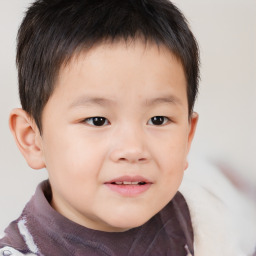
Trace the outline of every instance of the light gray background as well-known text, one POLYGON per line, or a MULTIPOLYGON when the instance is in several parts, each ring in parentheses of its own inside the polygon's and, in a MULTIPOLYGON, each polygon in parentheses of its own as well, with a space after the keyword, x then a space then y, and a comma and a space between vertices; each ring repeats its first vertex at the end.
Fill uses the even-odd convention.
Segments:
MULTIPOLYGON (((200 115, 200 121, 192 150, 198 154, 219 161, 224 161, 256 186, 256 82, 256 0, 174 0, 176 4, 185 14, 200 44, 202 65, 201 72, 200 95, 195 109, 200 115)), ((0 157, 1 161, 0 172, 0 233, 9 222, 18 216, 24 205, 34 192, 35 188, 39 181, 47 177, 45 170, 36 171, 29 168, 16 147, 8 128, 8 116, 11 109, 20 106, 18 98, 17 79, 15 64, 15 42, 17 30, 27 6, 32 1, 26 0, 12 0, 8 1, 0 0, 0 61, 0 115, 1 119, 0 134, 0 157)))

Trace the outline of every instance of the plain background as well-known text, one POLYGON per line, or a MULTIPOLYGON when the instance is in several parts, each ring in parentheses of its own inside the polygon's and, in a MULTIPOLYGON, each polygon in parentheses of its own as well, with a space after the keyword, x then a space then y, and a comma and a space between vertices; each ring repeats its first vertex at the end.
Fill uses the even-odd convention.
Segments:
MULTIPOLYGON (((175 0, 176 5, 183 11, 189 22, 194 33, 198 40, 201 51, 201 72, 200 93, 195 110, 201 115, 194 143, 192 148, 193 152, 216 163, 223 162, 249 182, 256 186, 256 67, 256 0, 175 0)), ((1 119, 0 134, 0 157, 1 161, 0 174, 0 234, 11 220, 17 218, 25 204, 34 192, 35 188, 39 182, 47 177, 46 170, 35 171, 29 168, 19 152, 8 129, 8 117, 11 109, 20 106, 18 98, 17 79, 15 64, 16 33, 24 13, 31 0, 13 0, 0 2, 0 94, 0 115, 1 119)))

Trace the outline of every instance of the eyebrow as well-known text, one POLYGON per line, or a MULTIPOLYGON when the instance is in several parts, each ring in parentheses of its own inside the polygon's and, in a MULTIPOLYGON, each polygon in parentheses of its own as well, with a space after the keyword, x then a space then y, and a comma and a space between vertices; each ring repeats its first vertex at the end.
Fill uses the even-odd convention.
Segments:
MULTIPOLYGON (((106 107, 107 106, 111 105, 115 105, 115 101, 111 99, 100 97, 80 96, 82 97, 80 97, 70 104, 69 108, 81 107, 83 106, 98 105, 106 107)), ((149 106, 166 103, 168 104, 181 105, 183 105, 182 104, 181 100, 177 97, 173 95, 169 95, 169 96, 158 97, 150 99, 146 99, 144 103, 144 105, 149 106)))
POLYGON ((177 97, 173 95, 167 95, 169 96, 158 97, 147 100, 146 101, 145 105, 155 105, 164 103, 178 105, 182 105, 182 104, 181 100, 177 97))
POLYGON ((113 100, 101 97, 96 97, 82 96, 80 97, 70 104, 69 108, 80 107, 82 106, 97 105, 105 106, 110 105, 114 105, 114 101, 113 100))

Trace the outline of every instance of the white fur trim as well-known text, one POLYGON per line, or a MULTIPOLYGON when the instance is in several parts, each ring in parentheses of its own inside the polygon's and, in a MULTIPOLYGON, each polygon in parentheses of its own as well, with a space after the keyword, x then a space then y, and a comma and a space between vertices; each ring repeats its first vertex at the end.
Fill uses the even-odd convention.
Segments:
POLYGON ((3 247, 5 248, 1 248, 0 251, 0 256, 37 256, 34 254, 24 254, 16 250, 11 247, 3 247))
POLYGON ((26 221, 25 219, 21 219, 18 223, 18 227, 21 235, 22 235, 29 250, 34 253, 38 253, 39 251, 35 243, 34 242, 32 235, 31 235, 26 226, 26 221))
POLYGON ((222 255, 229 256, 251 256, 255 250, 256 242, 256 205, 248 198, 239 192, 216 167, 206 162, 199 160, 196 165, 192 166, 186 171, 184 179, 180 189, 188 204, 190 211, 195 238, 195 256, 218 256, 222 255))

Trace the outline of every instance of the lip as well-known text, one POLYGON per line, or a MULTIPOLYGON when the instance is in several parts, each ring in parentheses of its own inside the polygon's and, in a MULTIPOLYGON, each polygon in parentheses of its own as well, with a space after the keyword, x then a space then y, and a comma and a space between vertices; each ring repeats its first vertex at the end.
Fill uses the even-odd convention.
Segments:
POLYGON ((139 195, 145 192, 150 188, 153 183, 147 179, 141 176, 122 176, 113 179, 104 183, 109 189, 116 193, 117 193, 122 196, 129 197, 134 197, 139 195), (137 185, 131 184, 125 185, 124 184, 118 185, 113 183, 118 182, 125 182, 123 181, 130 182, 137 182, 146 183, 143 185, 137 185))
POLYGON ((125 181, 132 182, 137 182, 137 181, 139 182, 152 183, 152 182, 142 176, 136 175, 138 176, 131 176, 125 175, 127 176, 123 176, 115 178, 109 181, 105 182, 105 184, 108 184, 116 182, 121 182, 125 181))

